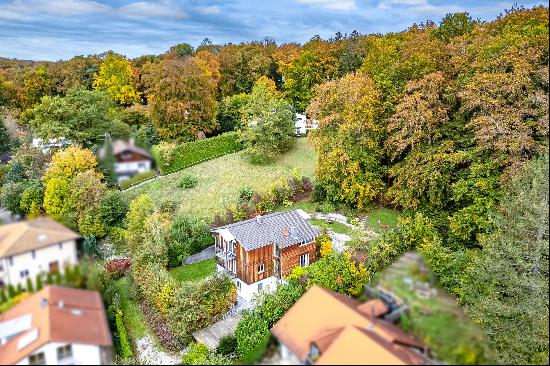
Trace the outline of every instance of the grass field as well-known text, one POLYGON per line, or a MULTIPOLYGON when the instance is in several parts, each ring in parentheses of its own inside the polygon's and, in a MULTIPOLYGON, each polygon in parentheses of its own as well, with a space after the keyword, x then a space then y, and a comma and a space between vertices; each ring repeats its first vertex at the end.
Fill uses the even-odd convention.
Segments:
POLYGON ((316 154, 305 138, 298 138, 295 148, 281 156, 275 163, 267 165, 253 165, 243 158, 242 152, 228 155, 199 164, 172 174, 124 191, 125 198, 131 199, 146 192, 158 205, 166 201, 175 201, 179 212, 191 213, 209 219, 215 214, 223 211, 237 201, 240 188, 247 185, 254 190, 262 190, 282 176, 288 176, 294 168, 298 168, 303 175, 313 177, 316 160, 316 154), (184 189, 177 186, 183 175, 192 175, 198 179, 198 183, 194 188, 184 189))
POLYGON ((367 214, 367 219, 365 223, 366 228, 371 229, 380 234, 385 229, 381 228, 378 222, 380 219, 380 223, 390 225, 391 228, 397 224, 397 220, 399 216, 399 212, 388 208, 381 207, 374 209, 367 214))
POLYGON ((215 261, 212 259, 207 260, 190 264, 175 268, 170 271, 172 277, 179 281, 198 281, 216 272, 216 268, 215 261))
POLYGON ((129 285, 129 280, 126 276, 116 282, 117 292, 119 295, 120 305, 123 315, 124 322, 129 336, 132 341, 135 341, 147 335, 148 329, 142 314, 138 306, 131 297, 129 285))

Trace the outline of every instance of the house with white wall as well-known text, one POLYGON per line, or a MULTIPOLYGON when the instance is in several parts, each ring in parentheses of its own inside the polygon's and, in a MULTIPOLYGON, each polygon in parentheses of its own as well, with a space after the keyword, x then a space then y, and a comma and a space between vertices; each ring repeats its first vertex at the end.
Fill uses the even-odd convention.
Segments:
MULTIPOLYGON (((149 171, 152 169, 153 161, 151 154, 144 149, 135 146, 134 141, 115 140, 113 143, 113 154, 115 159, 114 168, 117 177, 118 183, 131 178, 135 175, 149 171)), ((105 155, 105 147, 102 147, 99 152, 100 159, 103 159, 105 155)))
POLYGON ((40 217, 33 219, 12 223, 0 226, 0 289, 6 287, 10 284, 16 287, 19 283, 25 289, 27 277, 34 282, 37 274, 41 273, 56 272, 64 273, 64 268, 68 265, 73 265, 77 263, 77 247, 76 242, 81 236, 63 225, 48 217, 40 217))
POLYGON ((57 149, 62 149, 72 144, 73 143, 69 140, 62 137, 58 138, 54 138, 46 140, 39 137, 32 137, 32 145, 33 147, 41 149, 43 153, 47 153, 57 149))
POLYGON ((318 121, 314 119, 308 119, 306 115, 304 114, 296 113, 295 116, 295 134, 298 136, 304 136, 306 135, 308 130, 317 129, 318 127, 318 121))
POLYGON ((215 257, 218 271, 224 271, 232 277, 237 287, 238 296, 250 303, 259 291, 271 291, 275 289, 284 277, 288 275, 294 267, 299 266, 305 267, 316 260, 316 240, 322 233, 317 227, 310 225, 308 221, 309 215, 302 210, 293 210, 285 212, 278 212, 211 229, 215 236, 215 257))
POLYGON ((102 299, 98 292, 79 289, 66 288, 57 286, 47 286, 0 315, 0 364, 33 365, 101 365, 112 364, 112 340, 102 299))

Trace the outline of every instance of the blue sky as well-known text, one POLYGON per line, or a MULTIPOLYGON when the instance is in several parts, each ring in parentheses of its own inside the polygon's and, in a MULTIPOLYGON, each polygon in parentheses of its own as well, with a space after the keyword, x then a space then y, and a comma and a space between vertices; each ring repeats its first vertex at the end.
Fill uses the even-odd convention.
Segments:
POLYGON ((112 50, 133 58, 145 54, 161 54, 174 44, 186 42, 196 46, 207 36, 215 43, 238 43, 243 41, 260 40, 267 36, 274 38, 278 43, 291 42, 304 43, 316 34, 326 39, 336 32, 349 33, 354 30, 364 34, 394 32, 405 29, 414 22, 418 23, 430 19, 437 22, 448 12, 467 11, 476 19, 488 20, 493 19, 516 2, 527 7, 548 3, 536 0, 514 1, 482 1, 462 0, 453 2, 444 0, 258 0, 205 0, 193 1, 171 0, 110 0, 0 0, 0 56, 4 57, 43 60, 67 59, 78 54, 84 55, 112 50))

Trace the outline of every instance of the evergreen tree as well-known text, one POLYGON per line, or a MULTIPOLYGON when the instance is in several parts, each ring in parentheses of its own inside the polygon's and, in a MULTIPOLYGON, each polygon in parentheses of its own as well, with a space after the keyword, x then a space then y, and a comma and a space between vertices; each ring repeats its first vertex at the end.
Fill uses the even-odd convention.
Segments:
POLYGON ((58 270, 56 273, 55 271, 54 277, 54 281, 56 285, 60 285, 62 281, 61 273, 58 270))
POLYGON ((103 150, 103 155, 101 161, 102 170, 104 171, 108 184, 111 186, 115 185, 117 181, 117 177, 115 171, 115 159, 113 149, 112 141, 110 136, 106 133, 103 150))
POLYGON ((2 116, 0 116, 0 153, 7 152, 10 148, 10 138, 2 116))
POLYGON ((36 276, 36 291, 40 291, 43 287, 42 274, 40 273, 39 272, 36 276))
POLYGON ((32 281, 30 277, 27 277, 26 282, 26 291, 30 293, 33 293, 34 291, 34 287, 32 281))
POLYGON ((10 299, 12 299, 16 296, 16 292, 14 286, 11 284, 9 284, 8 287, 8 295, 10 299))
POLYGON ((8 299, 7 298, 6 294, 4 290, 0 290, 0 304, 2 304, 6 302, 7 302, 8 299))
POLYGON ((549 223, 549 161, 547 156, 531 161, 521 173, 512 180, 507 197, 503 200, 496 216, 493 220, 496 230, 481 240, 483 249, 481 257, 475 261, 469 276, 470 283, 467 289, 469 303, 467 309, 470 316, 484 330, 493 346, 501 363, 508 364, 544 363, 548 361, 549 349, 548 325, 549 321, 549 235, 548 231, 549 223))
POLYGON ((16 291, 16 295, 20 295, 23 291, 23 289, 21 284, 20 282, 17 286, 16 291))
POLYGON ((48 285, 52 285, 53 283, 53 278, 51 272, 48 272, 46 282, 48 285))

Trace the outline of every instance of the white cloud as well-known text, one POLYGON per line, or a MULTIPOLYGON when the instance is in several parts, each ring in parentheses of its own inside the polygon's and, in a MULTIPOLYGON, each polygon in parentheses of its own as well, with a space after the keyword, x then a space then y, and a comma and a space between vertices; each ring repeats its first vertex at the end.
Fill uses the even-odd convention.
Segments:
POLYGON ((90 15, 103 13, 107 15, 134 18, 181 18, 186 17, 186 13, 176 4, 172 1, 168 0, 160 1, 139 1, 130 3, 121 7, 116 8, 91 0, 13 0, 0 5, 0 19, 15 21, 30 20, 38 18, 43 14, 62 17, 81 15, 90 15))
POLYGON ((219 14, 221 11, 220 7, 216 5, 212 5, 210 6, 203 6, 195 7, 194 10, 198 13, 204 15, 210 15, 219 14))
POLYGON ((355 0, 296 0, 300 3, 322 8, 333 10, 337 10, 348 11, 356 9, 356 5, 355 0))
POLYGON ((137 1, 139 2, 134 2, 117 9, 119 13, 125 16, 136 18, 163 17, 182 18, 186 17, 186 13, 175 4, 170 1, 151 2, 147 1, 137 1))
POLYGON ((429 0, 381 0, 378 5, 378 9, 383 10, 407 11, 407 12, 425 15, 444 15, 448 13, 459 12, 466 11, 463 7, 456 5, 434 5, 429 3, 429 0))

